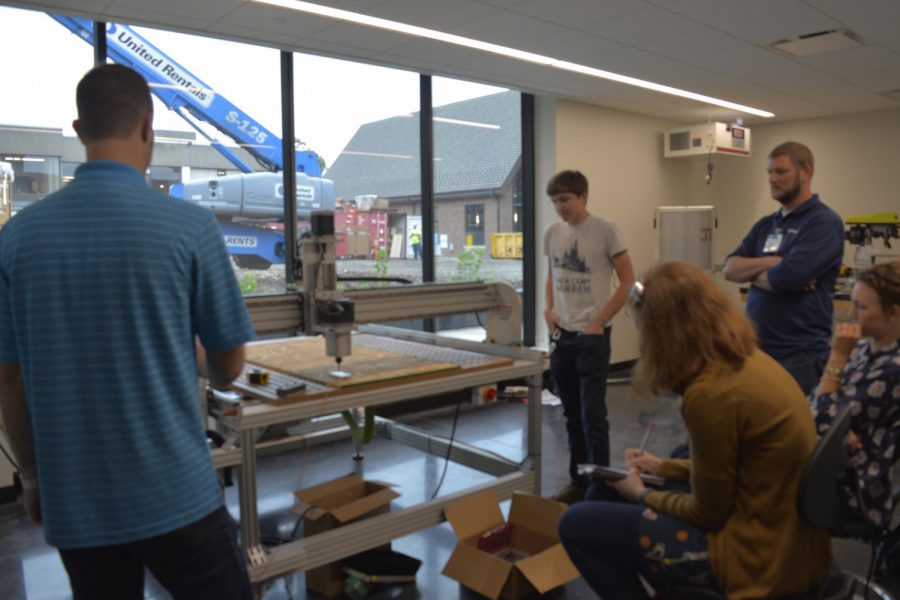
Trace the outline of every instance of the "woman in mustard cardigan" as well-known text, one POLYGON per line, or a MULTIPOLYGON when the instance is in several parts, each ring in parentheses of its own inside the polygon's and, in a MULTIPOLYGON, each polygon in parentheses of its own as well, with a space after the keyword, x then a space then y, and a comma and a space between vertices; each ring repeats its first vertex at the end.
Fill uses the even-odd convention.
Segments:
POLYGON ((809 406, 796 382, 780 365, 757 348, 752 326, 707 273, 684 262, 671 262, 654 267, 633 287, 630 301, 639 328, 641 357, 636 368, 636 381, 655 394, 677 394, 683 397, 681 412, 690 440, 690 460, 667 460, 631 449, 625 453, 630 476, 611 484, 625 502, 587 501, 571 506, 560 522, 560 535, 567 552, 592 588, 605 600, 648 598, 638 574, 661 592, 669 582, 714 588, 730 599, 769 598, 802 594, 820 585, 831 559, 829 533, 807 527, 796 511, 796 495, 800 474, 817 441, 809 406), (668 491, 645 487, 638 472, 662 475, 670 481, 689 482, 691 491, 668 491))

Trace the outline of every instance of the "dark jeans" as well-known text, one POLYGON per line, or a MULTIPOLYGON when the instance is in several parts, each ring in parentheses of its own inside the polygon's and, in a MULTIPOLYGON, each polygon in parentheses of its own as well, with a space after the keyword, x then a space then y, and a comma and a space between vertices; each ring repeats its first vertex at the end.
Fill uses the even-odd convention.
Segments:
POLYGON ((145 566, 169 591, 175 600, 207 599, 212 600, 247 600, 252 598, 252 590, 241 551, 236 541, 237 526, 223 506, 192 524, 162 535, 125 544, 82 549, 60 550, 60 554, 70 580, 74 600, 140 600, 144 598, 144 572, 145 566))
POLYGON ((421 243, 413 243, 412 246, 414 256, 414 260, 418 260, 420 256, 421 247, 421 243))
POLYGON ((799 385, 804 394, 808 395, 812 393, 821 378, 824 370, 824 366, 827 361, 827 355, 823 357, 820 352, 799 352, 784 358, 778 361, 782 366, 786 370, 792 375, 799 385))
POLYGON ((716 589, 707 557, 706 534, 667 515, 656 513, 638 504, 624 502, 592 501, 588 500, 571 506, 560 520, 559 529, 560 538, 570 558, 591 588, 604 600, 644 600, 649 597, 640 580, 639 574, 657 591, 665 590, 670 582, 716 589))
POLYGON ((607 327, 604 335, 590 335, 578 334, 560 329, 551 356, 551 373, 564 409, 570 454, 569 474, 573 482, 586 486, 591 482, 577 474, 577 463, 609 464, 610 452, 609 426, 605 399, 611 349, 610 345, 611 327, 607 327))

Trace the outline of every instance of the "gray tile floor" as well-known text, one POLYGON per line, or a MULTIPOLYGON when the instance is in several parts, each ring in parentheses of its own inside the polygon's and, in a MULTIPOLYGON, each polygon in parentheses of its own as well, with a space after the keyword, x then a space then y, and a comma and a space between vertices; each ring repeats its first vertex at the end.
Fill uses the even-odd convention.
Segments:
MULTIPOLYGON (((355 462, 349 440, 261 458, 258 474, 261 536, 270 543, 289 537, 296 526, 296 517, 288 511, 294 503, 293 491, 353 472, 368 478, 391 482, 402 495, 394 502, 397 507, 411 506, 431 497, 444 469, 444 460, 378 437, 365 450, 365 460, 355 462)), ((43 542, 41 530, 29 523, 17 505, 4 505, 0 507, 0 597, 6 600, 61 600, 70 598, 66 575, 55 551, 43 542)), ((676 405, 666 400, 636 400, 629 385, 609 385, 608 398, 614 464, 622 458, 626 447, 638 445, 649 420, 657 425, 646 449, 664 455, 686 439, 676 405)), ((394 541, 393 549, 423 560, 415 585, 399 586, 368 596, 374 600, 385 598, 422 599, 469 599, 481 597, 440 574, 456 540, 447 523, 394 541)), ((524 459, 526 408, 519 404, 499 404, 480 408, 468 407, 461 411, 455 438, 517 461, 524 459)), ((561 406, 543 406, 542 494, 550 495, 567 482, 567 455, 565 431, 561 406)), ((314 600, 319 597, 306 591, 302 572, 273 582, 264 588, 264 600, 314 600)), ((442 496, 488 480, 490 476, 451 462, 439 492, 442 496)), ((453 416, 453 408, 407 416, 400 420, 448 437, 453 416)), ((857 543, 836 543, 836 553, 841 564, 863 574, 869 557, 866 548, 857 543)), ((597 596, 579 579, 546 595, 553 599, 589 599, 597 596)), ((154 580, 147 583, 146 598, 161 599, 170 597, 154 580)), ((226 501, 233 514, 238 514, 236 489, 227 488, 226 501)))

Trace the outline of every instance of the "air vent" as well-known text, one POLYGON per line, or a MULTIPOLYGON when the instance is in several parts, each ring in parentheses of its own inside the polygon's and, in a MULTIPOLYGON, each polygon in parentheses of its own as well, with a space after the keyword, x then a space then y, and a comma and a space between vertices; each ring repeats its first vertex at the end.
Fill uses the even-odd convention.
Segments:
POLYGON ((787 55, 797 57, 807 57, 834 51, 858 47, 863 45, 859 36, 851 31, 840 29, 842 30, 829 30, 801 35, 795 38, 777 41, 767 46, 787 55))

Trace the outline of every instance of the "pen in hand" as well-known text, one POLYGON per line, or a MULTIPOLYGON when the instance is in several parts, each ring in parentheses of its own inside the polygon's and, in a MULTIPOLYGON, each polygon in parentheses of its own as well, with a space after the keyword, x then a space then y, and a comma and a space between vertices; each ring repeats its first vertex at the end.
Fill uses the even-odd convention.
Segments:
POLYGON ((643 455, 645 447, 649 438, 651 434, 655 428, 655 423, 651 420, 648 424, 647 428, 639 446, 636 456, 639 457, 643 455))

